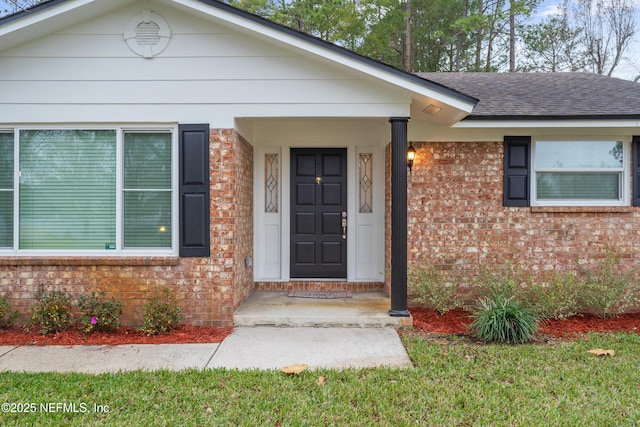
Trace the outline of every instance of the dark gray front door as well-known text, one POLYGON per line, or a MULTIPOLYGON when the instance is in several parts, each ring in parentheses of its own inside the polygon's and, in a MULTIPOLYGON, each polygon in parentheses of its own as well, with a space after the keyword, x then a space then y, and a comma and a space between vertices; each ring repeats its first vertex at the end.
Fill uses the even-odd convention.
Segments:
POLYGON ((347 252, 346 227, 347 197, 346 184, 347 172, 346 149, 291 149, 291 255, 290 278, 347 278, 347 252))

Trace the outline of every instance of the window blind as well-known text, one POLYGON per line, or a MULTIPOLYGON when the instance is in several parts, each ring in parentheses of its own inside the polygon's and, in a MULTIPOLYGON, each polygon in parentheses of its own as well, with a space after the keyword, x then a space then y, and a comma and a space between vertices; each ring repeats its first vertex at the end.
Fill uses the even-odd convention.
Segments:
POLYGON ((124 216, 124 248, 170 248, 172 239, 171 192, 171 133, 149 133, 127 132, 124 136, 124 182, 123 186, 124 216))
POLYGON ((13 133, 0 133, 0 247, 13 247, 14 203, 14 137, 13 133))
POLYGON ((537 173, 537 191, 538 199, 570 199, 577 200, 586 199, 609 200, 616 200, 620 198, 620 173, 545 173, 537 173))
POLYGON ((104 249, 114 247, 116 234, 116 132, 112 130, 26 130, 20 132, 20 164, 19 249, 104 249))

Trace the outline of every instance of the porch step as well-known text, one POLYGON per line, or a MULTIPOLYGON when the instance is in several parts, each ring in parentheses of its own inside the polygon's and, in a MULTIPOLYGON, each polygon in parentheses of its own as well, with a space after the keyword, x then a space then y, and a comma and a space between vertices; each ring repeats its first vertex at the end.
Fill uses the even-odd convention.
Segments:
POLYGON ((254 291, 240 307, 234 312, 234 326, 238 327, 261 326, 318 327, 395 327, 411 325, 411 318, 392 317, 388 315, 391 300, 382 293, 374 292, 353 292, 353 298, 329 299, 319 299, 292 297, 288 297, 286 291, 254 291))

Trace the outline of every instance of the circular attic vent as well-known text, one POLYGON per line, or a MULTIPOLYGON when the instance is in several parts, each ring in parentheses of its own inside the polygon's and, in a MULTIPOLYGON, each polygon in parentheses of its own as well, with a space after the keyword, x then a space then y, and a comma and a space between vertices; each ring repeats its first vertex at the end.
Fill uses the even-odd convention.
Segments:
POLYGON ((171 32, 167 23, 161 16, 154 12, 149 10, 145 10, 136 15, 130 20, 124 33, 124 39, 131 50, 135 53, 146 58, 152 58, 162 52, 168 46, 171 36, 171 32))

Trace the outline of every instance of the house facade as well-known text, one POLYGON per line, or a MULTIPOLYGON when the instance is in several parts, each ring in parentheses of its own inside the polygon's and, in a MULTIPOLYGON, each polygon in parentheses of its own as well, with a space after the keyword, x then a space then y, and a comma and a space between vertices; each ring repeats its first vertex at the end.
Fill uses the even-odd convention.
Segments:
POLYGON ((25 314, 39 284, 78 293, 102 290, 124 302, 123 324, 138 324, 146 297, 168 288, 180 303, 186 323, 231 327, 234 312, 253 290, 321 289, 372 290, 388 292, 392 315, 406 315, 406 266, 424 263, 477 271, 479 265, 499 263, 515 254, 531 269, 542 271, 601 256, 606 245, 618 247, 630 265, 638 260, 638 236, 637 145, 634 141, 640 122, 640 91, 635 83, 589 75, 411 75, 212 0, 50 0, 29 11, 0 19, 0 287, 25 314), (416 159, 409 175, 405 158, 408 143, 416 149, 416 159))

